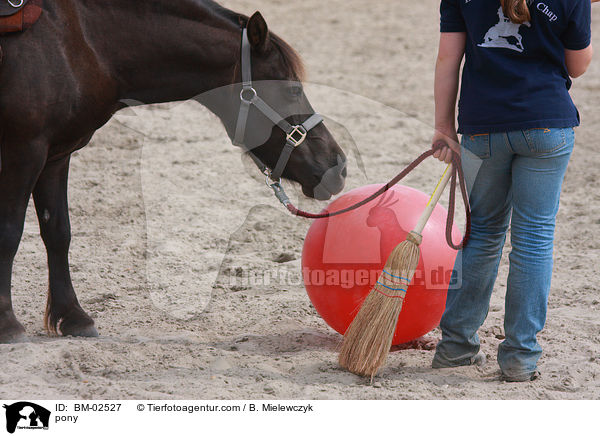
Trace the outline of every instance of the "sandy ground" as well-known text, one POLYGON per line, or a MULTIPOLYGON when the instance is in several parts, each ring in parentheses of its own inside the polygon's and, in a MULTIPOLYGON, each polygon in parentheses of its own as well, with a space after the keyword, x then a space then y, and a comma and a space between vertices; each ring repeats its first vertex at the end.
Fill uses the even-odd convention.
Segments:
MULTIPOLYGON (((98 133, 89 146, 74 156, 70 184, 73 241, 71 251, 73 279, 82 304, 96 320, 101 336, 97 339, 48 338, 41 327, 47 282, 44 251, 31 207, 14 272, 14 302, 17 315, 26 327, 31 341, 15 345, 0 345, 0 398, 215 399, 264 398, 301 399, 600 399, 600 287, 597 281, 600 256, 600 184, 595 170, 600 166, 597 95, 600 90, 600 63, 595 62, 586 76, 576 82, 574 94, 584 121, 577 133, 577 147, 567 175, 558 222, 555 272, 547 326, 539 337, 545 353, 540 363, 543 378, 531 384, 500 383, 495 354, 501 337, 507 262, 504 258, 487 320, 481 330, 482 348, 490 359, 484 368, 431 370, 432 350, 415 349, 395 350, 374 385, 337 367, 336 361, 341 337, 328 327, 315 311, 297 277, 303 238, 311 223, 285 215, 250 165, 231 144, 214 116, 195 103, 154 106, 120 114, 98 133), (241 280, 254 274, 260 278, 252 282, 241 280)), ((432 77, 436 51, 439 1, 431 0, 415 2, 343 0, 297 2, 225 0, 224 5, 249 14, 259 7, 272 27, 302 53, 310 74, 307 89, 313 105, 324 114, 350 157, 348 188, 387 180, 428 145, 433 109, 432 77)), ((428 192, 441 165, 432 161, 405 183, 428 192)), ((308 209, 318 210, 324 205, 301 198, 296 187, 290 190, 295 200, 308 209)), ((436 341, 440 333, 436 329, 427 336, 436 341)), ((600 26, 600 11, 595 11, 595 26, 600 26)))

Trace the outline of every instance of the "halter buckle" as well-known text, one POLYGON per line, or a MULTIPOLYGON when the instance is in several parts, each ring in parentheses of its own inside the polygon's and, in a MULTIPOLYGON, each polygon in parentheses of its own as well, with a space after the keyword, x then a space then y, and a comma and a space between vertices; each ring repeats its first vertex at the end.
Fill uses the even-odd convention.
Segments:
POLYGON ((304 142, 306 138, 308 133, 306 129, 301 125, 297 125, 293 127, 291 132, 287 134, 287 141, 293 145, 294 147, 298 147, 300 145, 304 142))

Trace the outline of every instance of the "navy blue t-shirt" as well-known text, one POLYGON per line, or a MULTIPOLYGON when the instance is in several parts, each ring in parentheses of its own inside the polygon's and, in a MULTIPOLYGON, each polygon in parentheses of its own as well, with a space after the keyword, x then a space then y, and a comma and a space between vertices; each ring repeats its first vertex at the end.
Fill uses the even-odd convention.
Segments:
POLYGON ((572 84, 566 66, 564 49, 579 50, 588 47, 591 41, 591 0, 528 0, 532 20, 522 25, 514 24, 504 15, 499 0, 441 0, 441 32, 466 32, 467 40, 459 106, 459 134, 478 134, 551 127, 573 127, 579 125, 579 114, 568 92, 572 84))

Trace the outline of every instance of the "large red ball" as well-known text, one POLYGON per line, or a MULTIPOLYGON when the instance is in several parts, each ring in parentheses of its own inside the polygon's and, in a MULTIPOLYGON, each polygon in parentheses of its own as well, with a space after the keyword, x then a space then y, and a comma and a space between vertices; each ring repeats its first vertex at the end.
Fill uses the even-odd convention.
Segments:
MULTIPOLYGON (((308 296, 319 314, 337 332, 344 334, 380 275, 388 257, 395 246, 403 241, 416 224, 430 197, 417 190, 403 186, 395 186, 383 197, 344 215, 315 221, 310 228, 305 240, 302 256, 303 277, 308 296)), ((408 288, 393 340, 395 346, 418 338, 429 332, 438 325, 443 312, 457 252, 447 245, 445 235, 447 210, 438 204, 423 232, 420 261, 412 283, 408 288)), ((347 207, 367 197, 379 189, 383 185, 368 185, 351 191, 331 203, 325 210, 334 211, 347 207)), ((461 235, 456 226, 453 230, 453 240, 459 242, 461 235)))

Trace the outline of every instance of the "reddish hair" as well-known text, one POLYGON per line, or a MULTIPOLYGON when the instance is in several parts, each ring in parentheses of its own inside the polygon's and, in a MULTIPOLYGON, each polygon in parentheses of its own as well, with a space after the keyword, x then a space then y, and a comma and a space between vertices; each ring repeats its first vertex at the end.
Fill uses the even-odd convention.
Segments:
POLYGON ((530 20, 531 16, 527 2, 527 0, 500 0, 501 2, 504 14, 514 23, 518 24, 522 24, 530 20))

